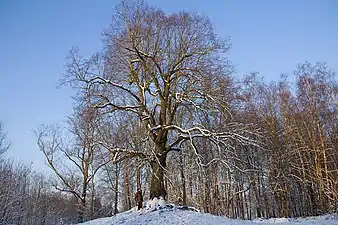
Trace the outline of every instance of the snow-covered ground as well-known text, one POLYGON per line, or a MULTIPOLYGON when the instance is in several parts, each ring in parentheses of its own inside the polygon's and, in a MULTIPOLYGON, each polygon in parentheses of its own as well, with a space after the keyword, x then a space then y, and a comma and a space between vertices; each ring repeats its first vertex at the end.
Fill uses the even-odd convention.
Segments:
POLYGON ((322 216, 313 217, 299 218, 281 218, 261 219, 256 219, 252 222, 257 225, 273 224, 284 225, 309 225, 313 224, 324 225, 338 225, 338 219, 337 215, 326 215, 322 216))
POLYGON ((149 208, 142 211, 136 211, 135 208, 123 213, 118 214, 112 217, 102 218, 86 222, 80 225, 111 225, 115 224, 124 225, 190 225, 188 224, 197 225, 261 225, 274 223, 278 223, 278 225, 303 225, 307 224, 330 225, 338 225, 338 220, 336 216, 330 215, 314 217, 291 219, 287 218, 277 218, 265 220, 263 219, 257 219, 253 221, 249 221, 236 219, 229 219, 195 211, 179 209, 178 207, 168 208, 162 208, 161 205, 160 209, 154 210, 154 208, 149 208))

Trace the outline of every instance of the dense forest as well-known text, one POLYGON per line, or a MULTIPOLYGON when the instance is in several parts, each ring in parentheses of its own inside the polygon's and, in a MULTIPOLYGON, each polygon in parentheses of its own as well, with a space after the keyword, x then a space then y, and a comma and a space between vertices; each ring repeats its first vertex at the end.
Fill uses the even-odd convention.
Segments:
POLYGON ((197 14, 185 12, 168 14, 141 1, 124 1, 116 7, 111 27, 104 32, 104 47, 101 51, 88 58, 81 56, 79 49, 72 49, 66 59, 67 70, 60 83, 74 89, 74 114, 69 116, 67 126, 45 125, 35 129, 37 144, 53 175, 49 177, 36 172, 29 166, 6 158, 4 153, 10 150, 10 143, 6 136, 6 131, 0 127, 0 224, 68 224, 111 215, 127 210, 135 206, 134 194, 138 189, 143 191, 145 200, 163 196, 170 203, 193 206, 204 212, 235 218, 251 219, 259 217, 293 217, 317 215, 338 211, 338 87, 334 72, 323 62, 305 62, 296 66, 291 81, 284 73, 278 81, 267 81, 257 73, 238 76, 227 55, 231 43, 217 35, 210 20, 197 14))

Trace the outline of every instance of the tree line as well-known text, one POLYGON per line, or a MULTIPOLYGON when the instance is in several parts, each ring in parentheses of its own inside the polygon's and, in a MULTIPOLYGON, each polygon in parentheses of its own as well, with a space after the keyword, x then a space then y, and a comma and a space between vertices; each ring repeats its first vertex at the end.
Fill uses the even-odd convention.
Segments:
MULTIPOLYGON (((226 55, 230 45, 229 41, 218 36, 209 18, 193 13, 183 12, 168 14, 141 1, 123 1, 116 7, 111 27, 104 32, 104 47, 101 51, 89 57, 81 56, 79 49, 72 49, 67 58, 67 71, 62 80, 62 85, 68 85, 76 91, 74 113, 70 116, 66 127, 47 125, 35 130, 38 147, 44 155, 47 163, 54 175, 50 180, 29 173, 20 178, 28 168, 15 167, 13 161, 2 162, 4 169, 11 171, 6 179, 23 184, 23 193, 5 194, 21 201, 19 205, 8 218, 12 218, 24 209, 34 209, 29 215, 41 215, 39 222, 31 223, 16 219, 14 224, 48 224, 48 215, 59 216, 57 220, 68 224, 76 217, 79 222, 124 211, 135 206, 133 193, 140 190, 144 193, 144 199, 163 198, 176 204, 193 206, 205 212, 235 218, 251 219, 258 217, 293 217, 323 214, 337 210, 338 195, 337 100, 338 88, 334 72, 324 63, 305 63, 298 65, 294 72, 295 83, 290 83, 286 75, 282 75, 279 81, 267 82, 256 73, 245 75, 241 78, 235 76, 234 69, 226 55), (64 211, 56 207, 43 207, 21 206, 30 195, 30 204, 46 200, 45 204, 66 204, 72 209, 64 211), (40 188, 35 187, 39 182, 27 182, 38 177, 44 185, 40 188), (47 210, 57 210, 55 214, 47 210)), ((6 207, 2 212, 9 215, 6 207)))

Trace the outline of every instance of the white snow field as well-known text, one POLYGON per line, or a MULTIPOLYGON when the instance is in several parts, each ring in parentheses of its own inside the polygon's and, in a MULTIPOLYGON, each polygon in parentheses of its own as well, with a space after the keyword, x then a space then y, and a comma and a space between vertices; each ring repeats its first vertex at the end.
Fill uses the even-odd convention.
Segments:
POLYGON ((234 219, 228 219, 223 217, 215 216, 210 214, 197 212, 193 208, 185 209, 172 205, 167 205, 171 207, 158 206, 156 210, 154 206, 147 204, 148 208, 138 211, 134 208, 130 210, 111 217, 97 219, 80 224, 83 225, 191 225, 262 225, 267 224, 290 225, 303 225, 307 224, 328 225, 338 225, 338 221, 337 216, 332 215, 320 216, 316 217, 298 218, 293 219, 287 218, 261 219, 257 219, 253 221, 234 219))

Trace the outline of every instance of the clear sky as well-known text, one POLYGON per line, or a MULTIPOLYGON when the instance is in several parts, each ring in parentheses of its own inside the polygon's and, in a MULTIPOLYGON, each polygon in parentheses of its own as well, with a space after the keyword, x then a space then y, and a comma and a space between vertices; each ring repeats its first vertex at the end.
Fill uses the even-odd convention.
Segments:
MULTIPOLYGON (((33 163, 33 167, 40 171, 45 169, 43 156, 37 147, 35 138, 32 131, 42 124, 50 124, 64 122, 66 117, 72 113, 72 106, 71 91, 66 88, 57 89, 58 81, 64 72, 65 57, 72 46, 78 46, 86 56, 100 49, 101 45, 101 33, 110 23, 113 8, 119 1, 97 0, 59 0, 55 1, 37 0, 0 0, 0 118, 13 145, 7 155, 27 163, 33 163)), ((277 80, 281 73, 287 73, 291 75, 297 64, 306 61, 326 61, 331 68, 338 72, 338 0, 286 0, 282 1, 256 0, 148 0, 149 5, 157 6, 167 12, 174 12, 182 10, 198 12, 211 18, 218 34, 224 37, 230 37, 233 46, 229 53, 229 57, 235 65, 238 76, 251 72, 259 72, 269 80, 277 80)))

